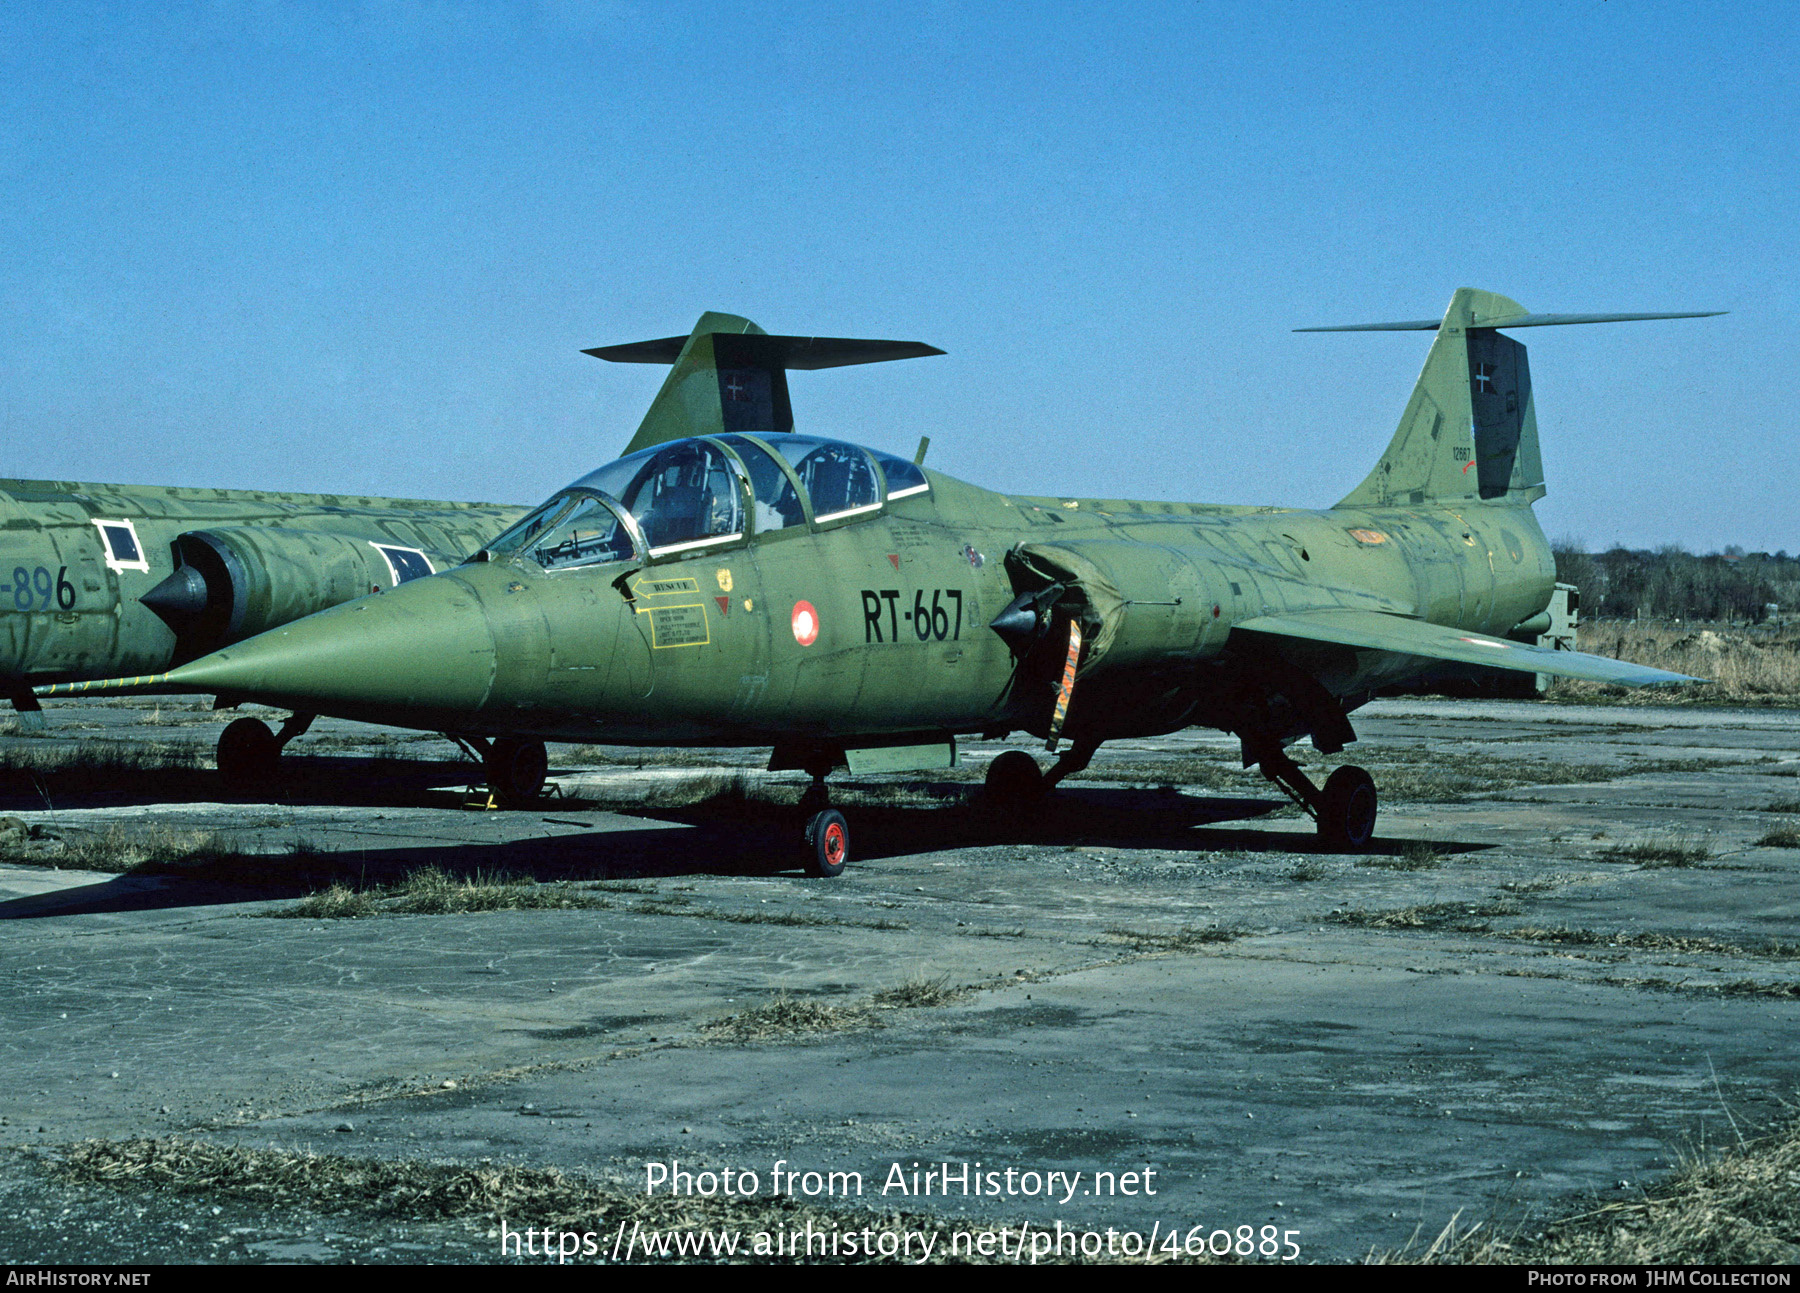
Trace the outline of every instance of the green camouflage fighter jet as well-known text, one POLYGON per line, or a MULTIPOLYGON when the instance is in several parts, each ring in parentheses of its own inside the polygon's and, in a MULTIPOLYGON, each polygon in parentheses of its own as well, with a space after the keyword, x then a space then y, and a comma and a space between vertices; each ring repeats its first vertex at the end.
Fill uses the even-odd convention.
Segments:
POLYGON ((1367 771, 1345 765, 1316 787, 1283 748, 1304 735, 1329 754, 1356 739, 1348 715, 1378 692, 1444 660, 1632 685, 1683 681, 1682 675, 1513 640, 1535 630, 1553 591, 1554 561, 1530 505, 1545 493, 1524 347, 1498 329, 1695 315, 1534 315, 1499 295, 1459 289, 1442 320, 1360 326, 1438 332, 1393 441, 1366 480, 1332 509, 1312 510, 999 495, 881 452, 794 431, 785 371, 940 353, 920 344, 769 336, 744 319, 708 313, 689 336, 587 352, 615 361, 673 363, 672 371, 623 458, 579 478, 459 567, 313 615, 116 691, 193 692, 454 735, 482 746, 497 799, 529 801, 543 785, 546 740, 666 746, 773 745, 770 767, 810 772, 803 859, 817 874, 837 875, 850 855, 848 823, 824 801, 826 775, 951 767, 957 735, 1027 732, 1065 751, 1047 774, 1022 750, 992 761, 986 787, 997 800, 1025 800, 1084 767, 1103 741, 1208 726, 1240 737, 1243 756, 1305 808, 1331 845, 1366 845, 1376 822, 1376 789, 1367 771))
MULTIPOLYGON (((43 718, 32 688, 39 684, 155 673, 327 607, 389 589, 456 564, 528 509, 510 506, 333 495, 0 479, 0 685, 27 727, 42 728, 43 718)), ((221 750, 222 765, 230 768, 247 729, 239 726, 221 750)), ((276 748, 304 727, 292 722, 284 730, 276 748)), ((251 746, 268 745, 251 733, 251 746)))

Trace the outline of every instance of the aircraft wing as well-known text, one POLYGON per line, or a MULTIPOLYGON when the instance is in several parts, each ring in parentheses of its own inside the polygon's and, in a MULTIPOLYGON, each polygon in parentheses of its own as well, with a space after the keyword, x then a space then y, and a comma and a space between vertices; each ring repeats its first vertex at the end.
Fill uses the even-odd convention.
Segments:
POLYGON ((1346 608, 1266 615, 1238 623, 1233 631, 1301 639, 1448 661, 1630 686, 1663 685, 1704 680, 1623 661, 1579 652, 1554 650, 1488 635, 1379 612, 1346 608))

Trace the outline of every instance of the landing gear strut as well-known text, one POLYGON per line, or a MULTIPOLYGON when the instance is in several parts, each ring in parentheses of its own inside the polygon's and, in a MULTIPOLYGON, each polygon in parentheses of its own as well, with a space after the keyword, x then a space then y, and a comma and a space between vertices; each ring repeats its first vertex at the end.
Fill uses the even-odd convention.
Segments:
POLYGON ((1257 765, 1264 776, 1283 790, 1314 818, 1324 844, 1343 851, 1365 848, 1372 838, 1378 807, 1376 788, 1370 774, 1361 767, 1346 765, 1334 770, 1321 790, 1284 751, 1278 749, 1265 753, 1257 765))
POLYGON ((545 743, 537 739, 502 737, 487 743, 482 749, 482 759, 489 789, 495 803, 502 809, 514 809, 528 806, 538 800, 547 779, 548 759, 545 743))
POLYGON ((278 734, 261 720, 247 717, 235 720, 224 729, 217 744, 216 761, 219 777, 228 792, 235 794, 252 793, 265 787, 275 778, 285 744, 306 732, 315 716, 297 712, 284 721, 278 734))
POLYGON ((807 767, 813 783, 801 797, 800 808, 804 821, 805 861, 808 872, 816 877, 829 878, 840 876, 849 862, 849 834, 847 821, 841 812, 829 806, 829 795, 825 779, 832 765, 821 762, 807 767))

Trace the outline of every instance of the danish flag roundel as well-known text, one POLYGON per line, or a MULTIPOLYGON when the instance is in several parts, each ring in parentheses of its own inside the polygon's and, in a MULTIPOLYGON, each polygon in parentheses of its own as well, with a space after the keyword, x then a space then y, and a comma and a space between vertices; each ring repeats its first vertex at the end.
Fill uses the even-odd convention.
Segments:
POLYGON ((793 608, 791 624, 794 637, 801 646, 810 646, 817 639, 819 631, 819 620, 817 612, 810 602, 801 599, 793 608))

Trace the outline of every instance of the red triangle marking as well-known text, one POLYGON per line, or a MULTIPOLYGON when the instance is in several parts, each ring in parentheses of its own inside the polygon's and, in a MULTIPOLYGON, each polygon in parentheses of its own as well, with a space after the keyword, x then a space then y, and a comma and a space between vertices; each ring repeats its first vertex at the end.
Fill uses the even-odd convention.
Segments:
POLYGON ((717 596, 714 600, 718 603, 722 617, 728 616, 730 603, 731 600, 729 596, 717 596))
POLYGON ((888 554, 888 558, 897 572, 900 567, 900 557, 896 554, 888 554))

